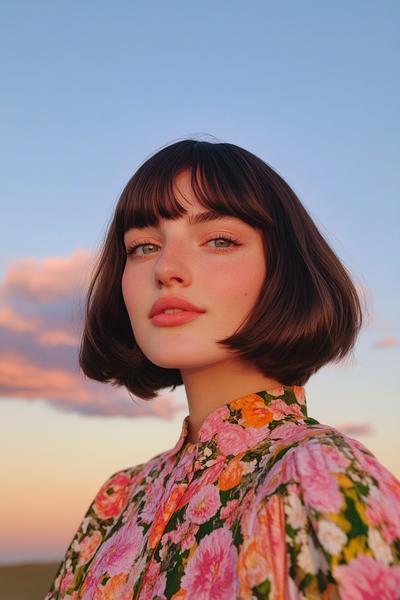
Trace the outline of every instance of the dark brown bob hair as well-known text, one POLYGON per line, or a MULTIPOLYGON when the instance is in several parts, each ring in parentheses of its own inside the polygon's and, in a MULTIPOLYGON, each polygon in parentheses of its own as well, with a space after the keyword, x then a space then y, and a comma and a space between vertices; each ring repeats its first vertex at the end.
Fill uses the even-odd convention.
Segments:
POLYGON ((339 362, 352 350, 363 320, 360 298, 347 270, 322 235, 293 190, 273 168, 254 154, 234 144, 184 139, 160 149, 142 164, 127 183, 118 201, 93 273, 86 300, 84 329, 79 356, 79 364, 85 375, 92 379, 124 387, 139 398, 150 399, 156 396, 159 389, 183 385, 180 370, 158 367, 144 355, 136 343, 122 293, 121 281, 126 259, 123 237, 128 228, 156 225, 159 218, 177 219, 187 212, 174 196, 173 181, 182 170, 190 169, 192 189, 201 206, 223 214, 236 216, 263 233, 267 276, 253 311, 235 334, 218 342, 258 368, 261 373, 286 385, 304 385, 312 374, 331 361, 339 362))

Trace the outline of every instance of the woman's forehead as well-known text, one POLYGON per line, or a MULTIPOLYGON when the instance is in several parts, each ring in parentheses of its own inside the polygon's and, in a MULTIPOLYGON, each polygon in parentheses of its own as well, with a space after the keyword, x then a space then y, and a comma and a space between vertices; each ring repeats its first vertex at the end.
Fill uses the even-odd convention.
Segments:
POLYGON ((265 220, 258 210, 252 203, 248 190, 232 187, 225 182, 218 182, 212 176, 209 180, 203 173, 186 169, 175 173, 171 173, 157 179, 141 180, 137 188, 132 193, 125 196, 126 204, 121 206, 120 217, 120 232, 135 229, 142 230, 146 228, 155 229, 163 228, 168 221, 177 220, 190 226, 217 220, 229 219, 226 225, 245 225, 253 227, 262 227, 265 220))
POLYGON ((197 198, 192 187, 191 182, 191 177, 190 172, 186 170, 180 173, 174 178, 173 182, 173 186, 174 194, 179 202, 187 211, 191 211, 196 212, 197 210, 201 210, 202 207, 197 198))

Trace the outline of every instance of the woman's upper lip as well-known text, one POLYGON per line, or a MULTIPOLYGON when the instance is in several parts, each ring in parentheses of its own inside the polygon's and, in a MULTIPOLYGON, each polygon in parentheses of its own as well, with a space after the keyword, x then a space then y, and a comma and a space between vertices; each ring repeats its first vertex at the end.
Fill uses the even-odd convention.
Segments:
POLYGON ((158 298, 152 306, 149 314, 149 318, 150 318, 160 313, 165 309, 180 308, 184 310, 195 312, 206 312, 204 310, 184 299, 176 296, 164 296, 159 298, 158 298))

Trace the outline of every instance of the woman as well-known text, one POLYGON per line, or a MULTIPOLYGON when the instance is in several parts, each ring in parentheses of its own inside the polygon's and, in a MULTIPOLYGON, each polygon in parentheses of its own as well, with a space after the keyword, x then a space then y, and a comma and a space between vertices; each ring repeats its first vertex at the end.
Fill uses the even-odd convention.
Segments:
POLYGON ((352 350, 362 323, 361 303, 350 276, 288 184, 261 159, 236 145, 187 139, 161 149, 140 167, 122 191, 88 294, 86 319, 79 364, 89 378, 124 386, 138 397, 151 400, 160 389, 185 385, 189 411, 175 446, 144 463, 113 474, 97 493, 69 547, 46 599, 216 599, 391 599, 400 598, 400 483, 362 443, 308 416, 304 385, 324 364, 344 358, 352 350))

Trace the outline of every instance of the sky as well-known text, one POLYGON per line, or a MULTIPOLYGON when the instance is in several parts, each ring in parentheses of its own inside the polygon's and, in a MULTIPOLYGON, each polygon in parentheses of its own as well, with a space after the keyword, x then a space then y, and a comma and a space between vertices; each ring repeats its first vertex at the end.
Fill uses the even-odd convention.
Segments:
POLYGON ((78 357, 85 292, 94 258, 100 249, 120 193, 139 165, 161 146, 190 137, 237 144, 260 156, 290 184, 323 234, 352 275, 368 313, 351 359, 321 368, 305 385, 308 414, 362 441, 393 474, 400 478, 399 401, 398 371, 400 350, 399 169, 399 4, 393 1, 281 2, 260 1, 146 2, 24 2, 17 0, 0 6, 1 105, 0 166, 1 213, 0 228, 0 445, 2 471, 0 564, 61 559, 95 493, 112 473, 144 461, 176 444, 187 409, 183 385, 150 402, 130 397, 126 389, 88 380, 78 371, 78 357))

